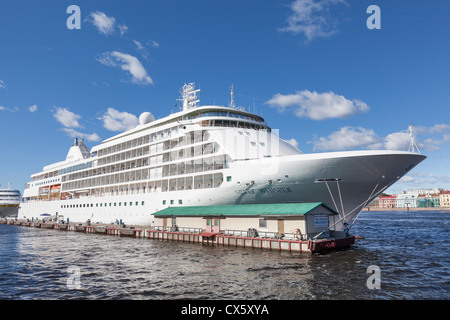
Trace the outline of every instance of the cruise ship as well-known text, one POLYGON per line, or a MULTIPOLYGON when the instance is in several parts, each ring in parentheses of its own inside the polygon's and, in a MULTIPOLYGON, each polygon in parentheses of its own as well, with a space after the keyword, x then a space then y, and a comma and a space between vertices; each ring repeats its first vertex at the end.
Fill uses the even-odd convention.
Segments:
POLYGON ((182 110, 156 121, 151 113, 145 112, 139 116, 139 124, 134 128, 105 140, 90 150, 82 140, 75 139, 64 161, 45 166, 42 171, 31 175, 31 179, 26 185, 19 213, 20 218, 36 219, 45 215, 72 222, 110 223, 120 221, 129 225, 151 226, 155 223, 153 213, 168 207, 304 202, 322 202, 339 213, 339 219, 335 229, 342 229, 372 200, 427 157, 420 154, 406 151, 353 151, 305 154, 279 137, 278 130, 271 129, 262 117, 235 106, 233 88, 231 92, 231 102, 229 106, 208 105, 200 106, 195 85, 189 82, 181 89, 182 110))
POLYGON ((11 189, 9 184, 7 189, 0 188, 0 217, 17 217, 18 211, 21 201, 21 194, 19 190, 15 190, 11 189))

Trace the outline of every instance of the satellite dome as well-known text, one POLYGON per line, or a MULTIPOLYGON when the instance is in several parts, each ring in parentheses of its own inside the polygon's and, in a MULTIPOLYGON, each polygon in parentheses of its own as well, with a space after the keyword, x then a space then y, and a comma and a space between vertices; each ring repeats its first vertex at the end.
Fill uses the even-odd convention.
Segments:
POLYGON ((139 120, 140 125, 144 125, 151 122, 155 120, 154 115, 149 112, 145 112, 140 115, 139 120))

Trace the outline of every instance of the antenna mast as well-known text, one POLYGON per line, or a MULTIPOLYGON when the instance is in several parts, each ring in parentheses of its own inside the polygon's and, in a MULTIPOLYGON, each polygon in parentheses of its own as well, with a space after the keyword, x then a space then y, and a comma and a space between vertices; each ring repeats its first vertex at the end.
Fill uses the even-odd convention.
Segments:
POLYGON ((235 109, 235 93, 233 84, 232 82, 231 89, 231 93, 230 91, 231 96, 230 107, 231 108, 235 109))
POLYGON ((410 142, 408 150, 410 152, 415 152, 416 149, 417 151, 417 153, 421 153, 420 150, 417 145, 415 141, 413 130, 413 124, 412 122, 408 129, 409 130, 410 138, 410 142))

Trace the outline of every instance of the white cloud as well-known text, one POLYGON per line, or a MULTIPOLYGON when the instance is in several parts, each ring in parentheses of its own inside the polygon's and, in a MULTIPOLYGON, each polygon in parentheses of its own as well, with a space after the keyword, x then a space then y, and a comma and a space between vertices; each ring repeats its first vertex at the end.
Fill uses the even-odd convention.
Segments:
POLYGON ((6 85, 4 81, 2 80, 0 80, 0 90, 2 88, 6 88, 6 85))
POLYGON ((86 140, 95 142, 100 140, 100 138, 96 133, 88 134, 82 133, 71 128, 63 128, 62 130, 71 137, 74 138, 79 138, 77 137, 85 138, 86 140))
POLYGON ((360 127, 355 128, 353 127, 344 127, 339 130, 332 133, 327 137, 322 137, 313 139, 313 141, 308 141, 307 143, 313 144, 313 151, 320 150, 325 151, 336 150, 346 150, 360 148, 377 149, 382 147, 382 139, 376 135, 374 131, 360 127))
POLYGON ((142 43, 138 41, 133 39, 133 41, 138 49, 141 50, 145 47, 141 44, 142 43))
POLYGON ((305 38, 306 44, 316 38, 323 37, 329 37, 337 32, 337 20, 331 16, 330 11, 333 6, 340 4, 348 4, 343 0, 296 0, 289 6, 292 11, 287 20, 287 26, 279 29, 282 32, 290 32, 296 35, 299 34, 303 34, 305 38))
POLYGON ((73 128, 77 128, 82 126, 78 123, 78 120, 82 117, 70 111, 66 108, 56 107, 56 111, 53 116, 59 122, 64 126, 66 127, 73 128))
POLYGON ((17 106, 12 109, 11 108, 7 108, 3 106, 0 106, 0 111, 3 110, 11 112, 14 112, 12 113, 19 111, 19 107, 17 107, 17 106))
POLYGON ((115 19, 116 18, 107 16, 106 14, 100 11, 95 11, 97 12, 92 12, 90 15, 91 21, 97 28, 99 32, 105 35, 109 35, 113 33, 115 28, 115 19))
POLYGON ((134 115, 130 113, 126 112, 121 112, 113 108, 108 108, 106 113, 102 117, 98 118, 103 121, 105 128, 111 131, 125 131, 136 127, 139 123, 138 118, 134 115))
POLYGON ((293 138, 292 138, 288 140, 285 141, 292 146, 297 149, 299 149, 299 144, 297 140, 293 138))
POLYGON ((266 103, 275 108, 280 112, 284 112, 287 108, 292 108, 296 116, 300 118, 309 118, 315 120, 323 120, 329 118, 345 118, 357 113, 369 111, 369 106, 364 102, 356 99, 350 100, 340 95, 331 92, 322 93, 312 92, 308 90, 304 90, 302 91, 298 91, 294 94, 289 94, 285 95, 281 94, 276 94, 268 101, 266 103))
POLYGON ((132 76, 131 82, 144 85, 153 83, 153 81, 147 73, 147 72, 139 60, 134 56, 116 51, 104 53, 97 61, 101 63, 108 66, 120 66, 122 70, 128 71, 132 76))
POLYGON ((31 106, 28 108, 29 111, 33 113, 37 111, 38 107, 36 104, 31 106))
POLYGON ((444 133, 442 132, 450 131, 450 125, 442 123, 443 124, 437 124, 432 127, 429 128, 429 132, 432 134, 437 133, 444 133))
POLYGON ((154 47, 159 47, 160 46, 159 43, 153 40, 150 40, 149 43, 154 47))
MULTIPOLYGON (((362 149, 381 149, 406 151, 409 149, 411 141, 409 130, 391 133, 383 137, 378 136, 374 131, 360 127, 344 127, 339 130, 332 133, 326 137, 314 138, 306 143, 312 144, 314 152, 317 150, 328 151, 362 149)), ((442 145, 450 141, 450 134, 443 134, 439 137, 429 137, 430 132, 436 132, 436 128, 446 128, 445 125, 436 125, 431 127, 419 127, 419 130, 413 130, 414 136, 414 141, 421 151, 425 150, 432 151, 440 150, 442 145), (418 139, 418 134, 421 139, 418 139)))
POLYGON ((404 176, 398 181, 405 183, 409 183, 416 182, 416 179, 410 176, 404 176))
POLYGON ((92 23, 97 29, 101 34, 108 35, 112 35, 117 29, 121 37, 128 32, 128 27, 124 24, 117 24, 115 18, 111 16, 106 15, 105 13, 100 11, 91 12, 86 20, 87 21, 92 23))
POLYGON ((414 126, 413 128, 415 133, 420 134, 434 134, 443 133, 447 131, 450 131, 450 125, 443 123, 439 124, 435 124, 435 125, 430 127, 424 126, 414 126))
POLYGON ((118 25, 120 35, 122 36, 128 31, 128 27, 126 25, 122 24, 120 25, 118 25))
MULTIPOLYGON (((55 119, 62 124, 66 128, 61 128, 66 134, 73 138, 80 137, 87 139, 89 141, 99 141, 100 137, 96 133, 88 134, 77 131, 72 128, 82 128, 78 121, 82 117, 72 112, 66 108, 56 107, 56 110, 54 114, 55 119)), ((32 112, 32 108, 36 106, 36 110, 37 108, 36 104, 28 109, 32 112)))
POLYGON ((146 59, 147 59, 149 55, 148 51, 142 43, 138 41, 133 39, 133 41, 136 46, 138 52, 146 59))
POLYGON ((409 172, 407 176, 402 177, 395 185, 389 188, 389 192, 400 193, 404 190, 419 189, 424 189, 428 188, 433 189, 438 187, 444 187, 450 183, 450 175, 446 175, 430 173, 426 174, 413 171, 414 172, 409 172))
MULTIPOLYGON (((440 124, 436 124, 430 127, 424 126, 417 126, 413 127, 413 132, 417 143, 420 149, 423 149, 431 151, 436 151, 441 149, 441 145, 445 144, 446 142, 450 141, 450 134, 445 133, 450 131, 450 125, 443 123, 440 124), (417 141, 417 135, 423 137, 423 143, 417 141)), ((406 141, 406 137, 403 137, 403 140, 406 141)), ((409 138, 409 132, 408 135, 409 138)))
POLYGON ((411 140, 410 134, 407 132, 397 132, 387 135, 384 139, 384 144, 386 149, 389 150, 408 150, 409 145, 411 140))

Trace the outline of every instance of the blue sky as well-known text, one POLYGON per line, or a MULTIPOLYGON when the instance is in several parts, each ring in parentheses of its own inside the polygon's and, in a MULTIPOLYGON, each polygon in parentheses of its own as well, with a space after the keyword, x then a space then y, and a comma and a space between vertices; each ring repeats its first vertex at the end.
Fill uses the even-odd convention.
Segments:
POLYGON ((195 82, 201 89, 200 104, 229 105, 229 87, 234 83, 237 104, 262 115, 273 129, 279 129, 281 137, 295 144, 304 152, 371 149, 407 149, 408 136, 405 131, 413 122, 419 149, 429 158, 388 191, 396 192, 412 188, 450 188, 450 62, 450 18, 450 1, 364 0, 245 0, 64 1, 17 1, 0 2, 0 185, 5 186, 9 183, 21 190, 31 174, 40 171, 44 166, 64 159, 75 136, 84 136, 89 148, 134 125, 142 112, 149 111, 159 119, 174 111, 181 86, 187 82, 195 82), (369 29, 366 23, 371 14, 365 13, 370 4, 380 7, 381 29, 369 29), (81 11, 80 29, 68 29, 66 21, 71 15, 66 12, 69 5, 77 5, 81 11))

